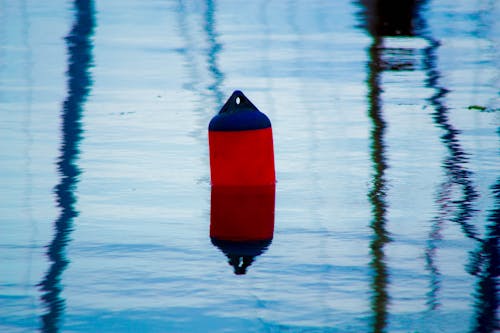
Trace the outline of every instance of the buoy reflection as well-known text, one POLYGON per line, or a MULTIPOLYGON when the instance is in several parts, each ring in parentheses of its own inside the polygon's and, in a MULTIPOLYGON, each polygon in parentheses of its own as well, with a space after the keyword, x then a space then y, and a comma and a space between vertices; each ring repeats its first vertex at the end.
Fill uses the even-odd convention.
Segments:
POLYGON ((271 244, 274 232, 275 185, 266 186, 213 186, 211 194, 210 237, 213 245, 219 248, 228 258, 228 263, 234 267, 234 273, 238 275, 245 274, 248 267, 252 264, 256 257, 264 253, 271 244))

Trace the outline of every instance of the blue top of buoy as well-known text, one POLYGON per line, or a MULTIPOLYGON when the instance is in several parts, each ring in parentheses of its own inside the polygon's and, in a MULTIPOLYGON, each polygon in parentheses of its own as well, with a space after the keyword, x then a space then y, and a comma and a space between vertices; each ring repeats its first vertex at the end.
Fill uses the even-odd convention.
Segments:
POLYGON ((226 102, 217 115, 213 117, 209 124, 209 131, 237 131, 261 129, 271 127, 271 123, 268 117, 257 109, 241 91, 237 90, 236 89, 226 102))

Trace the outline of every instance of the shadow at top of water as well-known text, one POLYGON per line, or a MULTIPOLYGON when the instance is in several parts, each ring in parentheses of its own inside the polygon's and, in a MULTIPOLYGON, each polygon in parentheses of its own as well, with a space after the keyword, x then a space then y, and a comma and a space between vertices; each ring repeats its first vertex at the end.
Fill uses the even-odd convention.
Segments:
POLYGON ((407 36, 416 36, 424 29, 425 23, 422 14, 423 7, 427 4, 428 0, 406 0, 402 1, 396 0, 359 0, 359 4, 362 10, 360 13, 361 23, 360 27, 367 31, 371 36, 376 37, 407 36))
POLYGON ((65 249, 69 242, 69 236, 73 228, 73 220, 77 215, 75 190, 81 170, 76 163, 80 152, 79 147, 83 131, 81 121, 83 111, 82 107, 89 93, 92 81, 89 69, 93 63, 92 52, 93 45, 91 39, 96 24, 94 4, 92 0, 74 0, 75 22, 69 34, 65 39, 69 55, 67 76, 68 94, 63 104, 62 115, 62 134, 60 154, 57 164, 57 168, 60 175, 60 181, 54 189, 57 203, 60 213, 54 224, 55 234, 47 250, 50 266, 39 286, 42 292, 41 300, 47 310, 41 317, 42 321, 41 332, 58 332, 60 328, 60 321, 64 313, 65 301, 61 295, 62 289, 61 278, 70 261, 66 256, 65 249))

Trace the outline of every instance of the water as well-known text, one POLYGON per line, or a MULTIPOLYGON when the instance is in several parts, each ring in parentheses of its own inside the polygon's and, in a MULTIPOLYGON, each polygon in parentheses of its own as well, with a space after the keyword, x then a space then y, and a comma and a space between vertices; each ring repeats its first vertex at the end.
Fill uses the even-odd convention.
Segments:
POLYGON ((491 332, 499 329, 499 178, 500 4, 495 1, 435 0, 398 10, 398 15, 369 1, 255 1, 58 1, 2 0, 0 4, 0 332, 491 332), (277 178, 273 241, 260 247, 244 274, 235 274, 222 247, 209 238, 211 199, 207 136, 208 123, 234 89, 241 89, 273 122, 277 178))

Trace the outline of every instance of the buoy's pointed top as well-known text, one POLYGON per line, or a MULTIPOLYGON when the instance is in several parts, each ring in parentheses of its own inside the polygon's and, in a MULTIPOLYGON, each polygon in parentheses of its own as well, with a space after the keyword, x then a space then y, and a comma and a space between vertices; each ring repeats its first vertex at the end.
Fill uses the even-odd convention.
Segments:
POLYGON ((221 109, 218 114, 213 117, 209 124, 209 131, 236 131, 261 129, 271 127, 270 121, 268 117, 257 109, 243 93, 239 90, 235 90, 221 109))
POLYGON ((260 111, 250 101, 240 90, 235 90, 226 102, 219 112, 220 113, 230 113, 242 110, 260 111))

